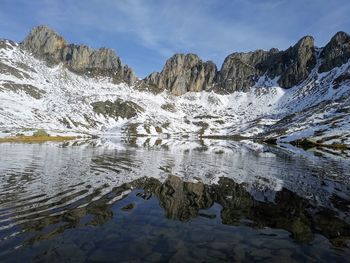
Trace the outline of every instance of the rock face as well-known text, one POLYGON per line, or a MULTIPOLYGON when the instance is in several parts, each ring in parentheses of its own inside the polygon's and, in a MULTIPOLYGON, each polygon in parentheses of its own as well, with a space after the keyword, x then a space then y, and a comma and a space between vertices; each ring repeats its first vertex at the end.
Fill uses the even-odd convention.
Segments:
POLYGON ((256 51, 247 53, 234 53, 230 55, 225 59, 217 78, 217 88, 227 92, 231 92, 239 90, 241 91, 245 91, 254 84, 262 73, 264 69, 259 69, 262 67, 262 63, 266 61, 268 57, 271 57, 278 52, 274 50, 268 52, 261 50, 256 51))
POLYGON ((77 73, 84 74, 91 76, 108 76, 113 78, 114 82, 118 83, 123 81, 132 84, 136 81, 135 75, 129 67, 123 66, 120 59, 113 50, 105 48, 101 48, 97 50, 92 49, 84 45, 68 44, 65 39, 59 35, 47 26, 40 26, 33 29, 23 42, 20 44, 22 48, 32 53, 37 57, 45 60, 50 64, 57 64, 62 62, 71 70, 77 73))
POLYGON ((281 75, 281 77, 278 82, 282 88, 290 88, 294 86, 299 84, 307 78, 311 71, 316 65, 316 53, 314 44, 314 40, 311 36, 306 36, 299 41, 295 46, 288 49, 284 52, 282 52, 281 57, 280 65, 282 69, 285 68, 281 75))
POLYGON ((196 54, 176 54, 167 61, 163 69, 160 73, 153 73, 150 75, 143 81, 146 86, 157 92, 165 90, 168 90, 175 95, 181 95, 189 91, 200 91, 212 89, 217 72, 216 65, 210 61, 204 62, 196 54))
POLYGON ((220 71, 218 72, 214 63, 209 61, 204 63, 198 56, 191 54, 178 54, 169 59, 160 73, 153 73, 143 80, 142 84, 152 91, 159 92, 164 90, 168 90, 175 95, 181 95, 189 91, 200 91, 213 89, 219 92, 230 93, 236 91, 246 91, 255 84, 260 77, 265 76, 271 79, 279 76, 278 83, 282 88, 290 88, 299 84, 307 78, 316 64, 316 54, 314 44, 314 40, 311 36, 306 36, 299 41, 296 45, 284 51, 280 51, 277 49, 271 49, 270 51, 258 50, 246 53, 234 53, 228 56, 225 60, 220 71))
POLYGON ((119 117, 129 119, 136 116, 139 113, 144 112, 144 109, 135 103, 130 101, 124 101, 120 99, 115 100, 114 102, 110 101, 101 101, 92 103, 91 106, 93 107, 93 111, 106 117, 110 117, 113 118, 118 119, 119 117))
POLYGON ((269 51, 258 50, 253 52, 243 53, 233 53, 226 58, 218 75, 217 82, 217 86, 227 92, 240 91, 245 91, 255 84, 258 79, 264 75, 272 79, 279 76, 278 84, 284 88, 289 88, 302 82, 309 74, 316 63, 316 57, 314 45, 314 39, 308 36, 301 39, 295 46, 291 47, 285 51, 279 51, 276 49, 272 49, 269 51))
POLYGON ((323 61, 319 69, 319 72, 325 72, 330 70, 334 68, 334 67, 338 67, 347 62, 350 58, 350 36, 344 32, 338 32, 323 49, 320 56, 323 61))

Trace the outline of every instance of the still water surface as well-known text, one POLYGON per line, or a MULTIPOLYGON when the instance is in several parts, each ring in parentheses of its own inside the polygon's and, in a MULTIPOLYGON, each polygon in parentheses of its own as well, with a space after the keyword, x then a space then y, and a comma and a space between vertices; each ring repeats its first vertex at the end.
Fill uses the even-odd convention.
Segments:
POLYGON ((249 143, 207 140, 203 141, 169 141, 140 138, 128 142, 97 141, 76 143, 0 144, 0 262, 154 262, 166 261, 175 262, 214 262, 218 261, 259 262, 347 262, 350 256, 350 159, 343 156, 291 150, 249 143))

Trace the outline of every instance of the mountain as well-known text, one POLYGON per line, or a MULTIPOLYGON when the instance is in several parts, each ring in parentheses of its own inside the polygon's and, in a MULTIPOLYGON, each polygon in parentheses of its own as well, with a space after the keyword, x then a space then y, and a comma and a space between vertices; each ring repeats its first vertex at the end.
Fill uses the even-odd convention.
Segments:
POLYGON ((181 95, 189 91, 197 91, 210 90, 227 92, 231 93, 235 91, 246 91, 257 82, 260 77, 266 76, 271 79, 278 77, 277 83, 284 88, 290 88, 299 84, 307 78, 316 64, 316 49, 314 46, 314 41, 312 37, 308 36, 301 39, 295 46, 291 47, 285 51, 279 51, 273 48, 269 51, 259 50, 247 53, 233 53, 226 58, 219 72, 217 70, 215 64, 210 61, 204 62, 197 56, 193 54, 177 54, 168 60, 161 73, 153 73, 145 79, 146 84, 157 87, 161 90, 167 89, 176 95, 181 95))
POLYGON ((220 69, 211 61, 204 61, 194 54, 177 54, 167 60, 161 72, 152 73, 144 79, 138 79, 131 68, 122 64, 121 60, 113 50, 105 48, 95 50, 84 45, 71 44, 54 31, 46 26, 40 26, 33 29, 21 44, 6 39, 0 40, 0 137, 18 133, 29 133, 39 128, 43 128, 53 133, 133 135, 176 136, 208 136, 256 138, 290 142, 306 138, 325 145, 335 144, 350 145, 350 61, 350 35, 339 31, 324 48, 319 48, 314 45, 314 39, 310 36, 304 37, 293 46, 284 51, 274 49, 230 54, 224 61, 220 69))

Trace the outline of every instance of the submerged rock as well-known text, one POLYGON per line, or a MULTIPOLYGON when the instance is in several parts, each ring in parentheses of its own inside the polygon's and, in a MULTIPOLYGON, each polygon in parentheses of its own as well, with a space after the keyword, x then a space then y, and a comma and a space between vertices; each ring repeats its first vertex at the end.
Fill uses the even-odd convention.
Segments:
POLYGON ((135 206, 135 204, 134 203, 130 203, 120 209, 123 211, 128 211, 132 210, 135 206))

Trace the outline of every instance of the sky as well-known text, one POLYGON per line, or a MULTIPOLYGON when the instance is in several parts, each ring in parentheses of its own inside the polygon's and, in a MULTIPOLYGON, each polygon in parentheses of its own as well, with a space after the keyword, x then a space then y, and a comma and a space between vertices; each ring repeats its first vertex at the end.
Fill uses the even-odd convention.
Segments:
POLYGON ((258 49, 269 49, 273 47, 285 49, 294 44, 303 36, 310 35, 314 37, 317 46, 324 46, 337 31, 344 31, 350 34, 350 0, 193 0, 11 0, 0 0, 0 38, 7 38, 20 43, 33 27, 45 24, 52 28, 71 43, 84 44, 94 48, 107 47, 114 49, 124 63, 133 68, 139 77, 144 77, 152 72, 161 70, 166 60, 176 53, 194 53, 198 55, 204 60, 211 60, 215 62, 219 69, 226 56, 234 52, 250 51, 258 49))

